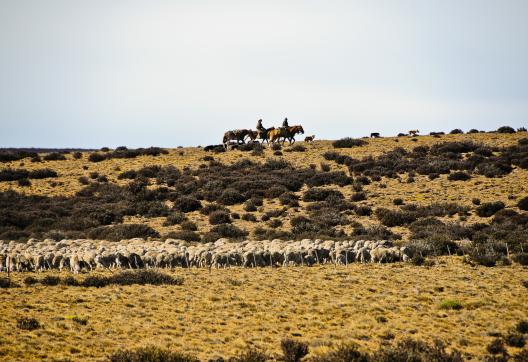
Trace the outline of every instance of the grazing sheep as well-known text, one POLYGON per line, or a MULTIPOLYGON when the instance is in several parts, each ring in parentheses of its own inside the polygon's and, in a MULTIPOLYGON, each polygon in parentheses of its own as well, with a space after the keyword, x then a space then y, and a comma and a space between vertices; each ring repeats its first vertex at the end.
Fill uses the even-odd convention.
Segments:
POLYGON ((146 241, 142 239, 124 240, 120 243, 78 239, 80 240, 63 240, 57 243, 32 241, 27 243, 4 243, 0 253, 0 270, 19 271, 54 269, 62 270, 68 268, 74 273, 80 273, 83 268, 89 270, 119 268, 143 268, 208 267, 225 268, 234 266, 253 267, 302 266, 330 263, 344 265, 355 262, 376 262, 383 263, 387 262, 408 261, 412 255, 408 248, 394 247, 390 241, 371 241, 367 240, 351 241, 316 240, 306 239, 299 241, 267 240, 232 243, 227 239, 220 239, 213 243, 193 245, 181 240, 169 239, 165 241, 146 241))
POLYGON ((69 265, 70 263, 71 272, 74 274, 79 274, 81 270, 81 266, 79 258, 77 255, 72 255, 70 258, 70 260, 69 265))

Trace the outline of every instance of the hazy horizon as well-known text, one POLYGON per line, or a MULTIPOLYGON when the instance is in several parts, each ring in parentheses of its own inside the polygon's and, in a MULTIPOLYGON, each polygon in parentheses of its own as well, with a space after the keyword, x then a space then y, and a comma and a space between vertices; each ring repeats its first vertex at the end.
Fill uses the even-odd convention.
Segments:
POLYGON ((257 120, 262 117, 265 126, 278 126, 286 116, 292 124, 302 123, 307 134, 316 134, 318 139, 366 136, 374 131, 388 136, 418 128, 424 134, 434 131, 449 132, 452 128, 494 130, 501 126, 528 127, 528 21, 528 2, 520 0, 499 2, 491 0, 477 1, 315 1, 266 2, 240 1, 134 1, 0 0, 0 147, 99 148, 103 146, 162 147, 192 146, 219 143, 225 129, 254 128, 257 120))

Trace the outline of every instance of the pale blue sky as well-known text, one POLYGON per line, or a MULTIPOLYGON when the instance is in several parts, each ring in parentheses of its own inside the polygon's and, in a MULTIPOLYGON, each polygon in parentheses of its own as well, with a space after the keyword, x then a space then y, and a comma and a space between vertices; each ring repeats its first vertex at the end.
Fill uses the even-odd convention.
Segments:
POLYGON ((270 1, 54 0, 0 0, 0 147, 67 147, 204 145, 219 142, 224 130, 254 127, 258 118, 263 118, 265 126, 278 125, 286 115, 292 123, 302 123, 308 133, 327 139, 365 135, 373 131, 388 135, 415 128, 425 132, 462 128, 495 129, 501 125, 528 126, 528 1, 499 0, 417 1, 378 0, 358 1, 270 1))

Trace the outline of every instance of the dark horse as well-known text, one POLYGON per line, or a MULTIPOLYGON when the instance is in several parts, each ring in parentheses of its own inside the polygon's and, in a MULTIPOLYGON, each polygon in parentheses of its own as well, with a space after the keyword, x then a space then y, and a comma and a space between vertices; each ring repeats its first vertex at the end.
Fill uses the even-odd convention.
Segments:
POLYGON ((304 128, 300 125, 296 125, 289 127, 283 127, 270 131, 268 134, 269 141, 272 143, 280 141, 280 138, 283 138, 282 144, 287 140, 291 144, 295 142, 295 135, 299 133, 304 134, 304 128))
POLYGON ((250 131, 251 130, 245 129, 240 129, 236 130, 233 130, 225 132, 223 138, 223 143, 225 147, 226 147, 230 140, 231 141, 236 141, 238 145, 239 144, 243 144, 245 143, 245 139, 248 135, 250 131))

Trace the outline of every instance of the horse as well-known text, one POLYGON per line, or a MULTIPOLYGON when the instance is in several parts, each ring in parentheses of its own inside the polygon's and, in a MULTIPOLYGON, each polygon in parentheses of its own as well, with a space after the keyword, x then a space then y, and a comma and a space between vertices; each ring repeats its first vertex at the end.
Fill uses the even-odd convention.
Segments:
POLYGON ((419 130, 409 130, 408 133, 410 136, 417 136, 417 135, 419 132, 419 130))
POLYGON ((374 132, 370 134, 370 138, 380 138, 380 133, 378 132, 374 132))
POLYGON ((225 132, 223 138, 223 143, 225 147, 226 147, 229 141, 236 141, 238 145, 240 143, 244 144, 245 142, 245 138, 248 134, 250 130, 246 129, 240 129, 236 130, 233 130, 225 132))
POLYGON ((259 133, 260 132, 249 129, 247 135, 245 136, 249 138, 247 139, 252 142, 254 142, 257 138, 259 135, 259 133))
POLYGON ((269 135, 269 133, 274 130, 275 130, 275 127, 271 127, 264 130, 257 130, 257 137, 254 139, 261 139, 263 144, 265 140, 269 145, 269 139, 268 141, 269 135))
POLYGON ((289 143, 291 144, 295 142, 294 136, 299 133, 304 134, 304 128, 300 125, 296 125, 294 126, 286 127, 282 127, 278 129, 268 132, 268 137, 270 142, 273 143, 280 140, 281 136, 283 139, 282 144, 288 139, 289 143))

